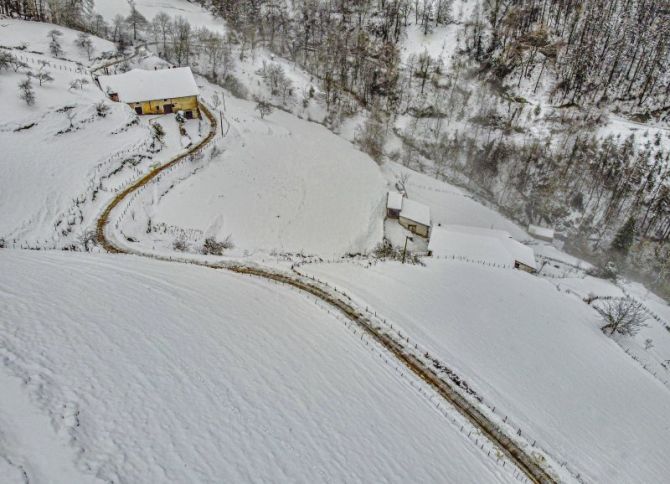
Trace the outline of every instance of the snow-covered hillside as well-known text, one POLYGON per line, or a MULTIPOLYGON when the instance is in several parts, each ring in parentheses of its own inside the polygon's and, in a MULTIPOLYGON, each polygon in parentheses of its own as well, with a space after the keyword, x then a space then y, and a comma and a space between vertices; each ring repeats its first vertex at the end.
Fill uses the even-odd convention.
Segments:
POLYGON ((370 266, 346 263, 302 266, 304 270, 336 285, 375 310, 401 331, 460 374, 491 405, 495 405, 497 414, 530 439, 534 440, 560 462, 565 461, 589 482, 662 482, 669 470, 666 452, 670 445, 670 389, 647 372, 601 332, 598 315, 577 296, 559 291, 549 282, 518 271, 491 268, 476 264, 426 259, 427 267, 385 263, 370 266))
POLYGON ((377 165, 366 155, 320 126, 279 111, 262 120, 254 111, 252 103, 228 98, 226 115, 231 125, 230 133, 219 143, 224 153, 213 160, 201 171, 168 193, 155 207, 153 222, 196 230, 221 239, 231 235, 237 248, 250 251, 303 252, 307 254, 331 255, 367 251, 381 241, 385 182, 377 165))
MULTIPOLYGON (((4 100, 7 110, 0 125, 0 143, 3 155, 0 159, 0 237, 8 247, 54 248, 81 247, 101 206, 119 189, 149 169, 151 165, 169 157, 183 149, 174 119, 138 118, 126 104, 110 102, 94 82, 89 64, 98 65, 101 61, 95 58, 89 62, 86 54, 73 43, 77 37, 76 31, 45 23, 24 22, 8 19, 5 27, 0 30, 0 44, 7 46, 6 51, 27 65, 17 71, 6 69, 0 76, 0 88, 6 95, 4 100), (35 101, 31 106, 19 97, 18 83, 26 79, 28 72, 37 73, 41 68, 54 79, 40 86, 36 79, 32 79, 35 101), (55 28, 63 34, 58 38, 64 53, 56 58, 49 50, 49 32, 55 28), (163 124, 165 135, 164 144, 152 147, 151 122, 163 124), (27 47, 16 48, 23 42, 27 47)), ((90 36, 94 48, 93 56, 113 49, 113 43, 90 36)), ((197 139, 197 121, 188 121, 186 127, 193 140, 197 139)))
MULTIPOLYGON (((611 180, 648 180, 636 201, 663 208, 662 182, 669 130, 612 115, 607 119, 594 110, 552 103, 545 67, 496 83, 472 52, 489 42, 490 8, 482 0, 453 0, 448 18, 424 24, 409 1, 403 22, 398 2, 284 2, 257 10, 251 1, 226 2, 226 11, 245 18, 227 24, 194 0, 137 0, 136 7, 149 21, 159 12, 186 18, 170 23, 161 51, 158 31, 139 21, 138 42, 121 57, 113 43, 92 36, 92 53, 75 45, 79 32, 50 24, 1 18, 0 48, 26 64, 17 71, 5 65, 0 74, 5 111, 0 130, 0 484, 19 482, 523 482, 533 469, 519 470, 502 451, 508 436, 529 462, 563 482, 662 483, 670 473, 670 306, 636 282, 595 278, 596 267, 532 237, 514 220, 552 224, 564 241, 575 242, 573 221, 585 222, 588 207, 609 198, 587 169, 617 160, 627 170, 610 172, 611 180), (415 256, 426 251, 428 239, 414 237, 394 219, 384 220, 387 190, 404 191, 408 199, 429 206, 431 223, 503 230, 535 250, 538 275, 477 263, 415 256), (95 67, 118 57, 110 72, 191 65, 205 107, 222 125, 213 130, 208 118, 186 121, 184 136, 174 116, 137 116, 126 104, 110 102, 93 81, 95 67), (649 324, 631 337, 603 335, 599 303, 624 296, 641 302, 649 324), (653 178, 635 171, 618 147, 629 134, 631 147, 646 147, 637 168, 659 165, 653 178), (18 84, 30 73, 36 97, 34 105, 20 98, 18 84), (291 282, 288 286, 227 272, 226 268, 291 282), (408 241, 411 265, 390 261, 408 241), (349 301, 349 320, 324 302, 349 301), (358 148, 379 142, 378 164, 358 148), (63 52, 54 55, 49 32, 56 27, 63 52), (567 172, 580 189, 557 190, 567 172), (55 78, 40 86, 35 75, 41 67, 55 78), (281 105, 262 118, 257 102, 281 105), (465 407, 440 389, 441 383, 464 398, 465 407), (382 30, 396 8, 395 33, 382 30), (140 179, 136 191, 114 198, 140 179), (549 156, 559 145, 566 158, 549 156), (210 262, 210 269, 184 262, 210 262), (336 47, 324 57, 323 45, 336 47)), ((133 37, 128 12, 126 1, 98 0, 95 7, 109 25, 96 31, 127 44, 133 37)), ((615 229, 618 212, 601 228, 599 236, 615 229)), ((619 213, 635 213, 622 201, 619 213)))
MULTIPOLYGON (((223 21, 215 17, 206 11, 199 5, 186 0, 136 0, 135 3, 137 9, 146 19, 150 20, 157 14, 163 12, 171 16, 181 16, 187 19, 194 25, 198 27, 205 27, 213 31, 220 33, 225 33, 225 26, 223 21)), ((116 15, 128 16, 130 13, 130 9, 126 2, 118 0, 95 0, 95 10, 110 22, 116 15)))
POLYGON ((337 318, 302 295, 276 285, 208 269, 123 256, 23 252, 0 250, 0 274, 12 274, 12 278, 0 277, 0 381, 4 387, 0 403, 0 470, 3 482, 22 482, 22 471, 30 482, 277 482, 514 482, 512 466, 501 467, 438 411, 432 401, 418 393, 406 373, 403 379, 377 352, 337 318))

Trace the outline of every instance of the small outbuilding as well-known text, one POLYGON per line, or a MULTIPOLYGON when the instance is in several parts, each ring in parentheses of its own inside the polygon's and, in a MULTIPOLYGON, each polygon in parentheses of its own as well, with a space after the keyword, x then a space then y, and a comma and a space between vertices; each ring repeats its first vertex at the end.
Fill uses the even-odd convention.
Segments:
POLYGON ((189 67, 176 68, 151 70, 134 69, 122 74, 103 76, 98 77, 99 86, 108 95, 111 100, 128 104, 138 114, 167 114, 183 110, 186 119, 201 117, 198 102, 199 90, 189 67))
POLYGON ((403 199, 403 194, 396 192, 388 192, 387 197, 387 218, 398 219, 402 209, 403 199))
POLYGON ((528 233, 535 238, 548 242, 553 242, 554 237, 555 233, 554 234, 554 229, 530 224, 528 227, 528 233))
POLYGON ((519 269, 532 273, 536 272, 537 268, 533 249, 517 241, 506 231, 456 225, 449 225, 442 227, 433 227, 428 247, 429 255, 460 258, 471 261, 476 261, 499 266, 519 269))
POLYGON ((398 218, 399 224, 411 232, 422 237, 428 237, 430 233, 431 218, 430 217, 430 210, 428 206, 415 201, 404 198, 402 200, 402 207, 398 218))

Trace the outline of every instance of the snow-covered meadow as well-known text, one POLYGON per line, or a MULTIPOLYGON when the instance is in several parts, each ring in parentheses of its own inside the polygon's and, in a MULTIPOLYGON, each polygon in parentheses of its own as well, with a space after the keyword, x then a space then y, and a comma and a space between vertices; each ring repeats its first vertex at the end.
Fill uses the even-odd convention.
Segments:
POLYGON ((350 263, 306 265, 301 269, 346 291, 360 303, 373 308, 402 332, 458 373, 491 405, 528 439, 535 441, 560 463, 564 461, 588 482, 662 482, 668 471, 666 452, 670 445, 670 430, 667 417, 670 411, 670 389, 646 371, 600 331, 599 315, 575 294, 559 290, 549 281, 518 271, 492 268, 481 265, 454 261, 425 259, 426 267, 387 263, 373 265, 350 263))
POLYGON ((290 482, 514 482, 512 467, 500 465, 438 411, 434 403, 416 389, 417 382, 400 372, 340 319, 300 293, 267 282, 189 265, 153 261, 137 257, 0 250, 0 274, 12 274, 11 278, 0 277, 0 357, 4 390, 0 402, 0 466, 4 482, 22 482, 22 471, 31 482, 290 482))

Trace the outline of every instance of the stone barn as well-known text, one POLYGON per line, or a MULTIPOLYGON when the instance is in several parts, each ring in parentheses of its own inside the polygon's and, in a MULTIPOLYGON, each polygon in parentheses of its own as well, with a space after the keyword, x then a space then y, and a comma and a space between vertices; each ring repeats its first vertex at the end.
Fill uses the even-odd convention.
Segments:
POLYGON ((103 76, 99 76, 97 80, 100 87, 113 101, 126 103, 140 115, 147 115, 167 114, 183 110, 186 119, 199 118, 200 114, 198 103, 199 90, 189 67, 163 69, 151 70, 134 69, 122 74, 103 76))

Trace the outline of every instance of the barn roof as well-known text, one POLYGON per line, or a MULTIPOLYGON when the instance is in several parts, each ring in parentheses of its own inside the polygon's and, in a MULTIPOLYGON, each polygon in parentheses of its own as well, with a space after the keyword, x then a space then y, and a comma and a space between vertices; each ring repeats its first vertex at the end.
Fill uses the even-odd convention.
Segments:
POLYGON ((430 211, 429 207, 418 202, 404 198, 402 201, 402 209, 399 216, 426 226, 430 226, 430 211))
POLYGON ((403 202, 403 195, 399 193, 395 192, 388 192, 387 199, 387 208, 393 210, 401 210, 403 202))
POLYGON ((472 260, 484 261, 484 262, 513 267, 515 262, 519 262, 536 270, 536 264, 533 250, 512 238, 509 233, 501 230, 479 228, 456 225, 448 225, 444 227, 433 227, 428 248, 434 255, 462 257, 472 260))
POLYGON ((153 70, 134 69, 122 74, 103 76, 98 77, 102 91, 117 94, 120 102, 135 102, 193 96, 198 95, 199 91, 189 66, 180 68, 153 70))

